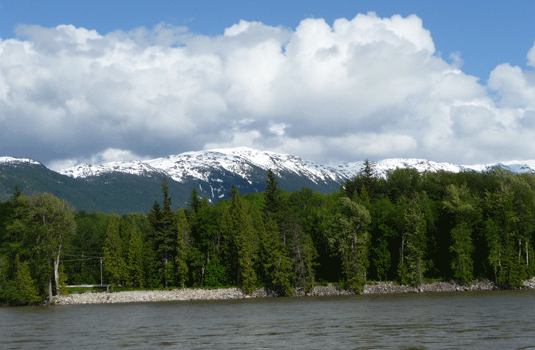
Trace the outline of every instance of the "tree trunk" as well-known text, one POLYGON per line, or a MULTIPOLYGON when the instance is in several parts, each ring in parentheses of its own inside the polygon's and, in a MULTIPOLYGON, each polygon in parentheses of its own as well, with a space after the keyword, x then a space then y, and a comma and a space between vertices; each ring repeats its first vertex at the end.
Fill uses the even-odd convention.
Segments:
POLYGON ((529 254, 528 247, 528 243, 527 239, 525 243, 526 245, 526 266, 529 266, 529 254))
POLYGON ((49 294, 49 303, 52 303, 53 299, 52 288, 52 281, 50 277, 49 278, 49 284, 48 282, 49 286, 48 285, 49 292, 48 290, 49 294))
POLYGON ((56 291, 56 295, 57 295, 60 289, 59 282, 59 272, 60 258, 61 248, 61 244, 60 244, 56 258, 54 260, 54 275, 56 291))

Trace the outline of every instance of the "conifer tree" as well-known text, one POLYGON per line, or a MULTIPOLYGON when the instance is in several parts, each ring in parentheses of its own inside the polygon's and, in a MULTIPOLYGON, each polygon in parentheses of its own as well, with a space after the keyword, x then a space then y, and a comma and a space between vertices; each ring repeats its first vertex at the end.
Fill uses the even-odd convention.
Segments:
POLYGON ((292 232, 293 263, 295 279, 297 287, 303 287, 307 293, 311 291, 314 286, 315 278, 314 262, 317 256, 317 253, 310 235, 306 234, 302 229, 295 218, 294 219, 291 234, 292 232))
POLYGON ((118 228, 118 218, 113 217, 109 220, 106 235, 106 239, 104 249, 104 255, 103 259, 104 269, 108 276, 111 285, 115 287, 121 284, 126 275, 126 264, 123 257, 123 247, 118 228))
POLYGON ((264 259, 263 263, 267 280, 280 294, 290 296, 295 292, 291 286, 291 282, 293 278, 292 265, 287 248, 281 243, 279 231, 276 223, 273 219, 269 219, 266 225, 266 229, 263 241, 264 253, 264 259))
POLYGON ((377 184, 378 180, 373 169, 372 164, 367 158, 362 167, 358 176, 361 184, 361 194, 364 189, 369 196, 370 199, 375 200, 377 193, 377 184))
POLYGON ((422 284, 425 271, 425 263, 424 259, 427 246, 425 213, 424 212, 423 205, 427 198, 425 192, 422 194, 416 194, 414 199, 409 202, 405 210, 405 229, 402 236, 402 242, 400 263, 398 272, 400 279, 403 284, 407 283, 413 286, 418 286, 422 284))
POLYGON ((257 277, 254 267, 256 262, 258 251, 258 241, 252 221, 246 210, 245 206, 236 187, 232 186, 230 193, 231 199, 230 215, 231 221, 231 229, 234 233, 235 246, 238 260, 238 284, 241 284, 243 289, 246 293, 251 294, 255 287, 257 282, 257 277))
POLYGON ((136 227, 134 226, 131 231, 130 236, 128 262, 129 274, 128 283, 130 287, 136 287, 143 288, 145 284, 144 281, 144 277, 143 244, 142 239, 136 227))
POLYGON ((362 291, 364 285, 366 281, 367 268, 369 267, 368 252, 369 238, 367 227, 371 221, 369 212, 365 207, 352 201, 346 197, 340 197, 340 211, 332 218, 329 229, 329 245, 341 255, 343 270, 347 278, 346 283, 348 288, 358 292, 362 291))
POLYGON ((471 203, 471 197, 466 185, 459 187, 452 184, 446 188, 446 198, 443 202, 444 207, 454 215, 456 224, 451 232, 452 242, 450 249, 454 254, 454 258, 451 263, 454 272, 454 276, 465 284, 470 284, 473 278, 473 266, 472 253, 474 250, 474 246, 472 242, 472 224, 475 220, 475 210, 471 203))
POLYGON ((265 198, 265 202, 264 209, 265 215, 273 215, 278 213, 281 209, 280 205, 280 190, 278 187, 278 183, 274 174, 270 168, 267 173, 266 181, 265 198))
POLYGON ((223 263, 229 273, 229 277, 232 282, 238 284, 239 279, 237 262, 238 258, 235 235, 235 231, 232 218, 231 211, 229 206, 224 206, 222 209, 219 224, 219 228, 223 242, 222 245, 222 250, 221 254, 223 263))
POLYGON ((187 258, 187 242, 189 238, 190 232, 190 227, 184 209, 179 211, 177 225, 177 237, 176 252, 175 263, 177 271, 177 284, 183 288, 188 278, 188 267, 186 262, 187 258))
POLYGON ((242 288, 246 294, 251 294, 255 289, 257 281, 257 276, 254 268, 257 254, 257 245, 254 227, 251 219, 247 216, 243 214, 242 218, 244 221, 242 225, 241 224, 237 233, 238 251, 238 260, 242 284, 242 288))
POLYGON ((41 301, 35 282, 31 276, 30 269, 28 262, 26 260, 22 263, 19 262, 19 255, 16 256, 15 264, 17 267, 17 271, 15 279, 20 301, 27 303, 32 303, 41 301))
POLYGON ((169 276, 173 276, 173 263, 171 266, 167 266, 174 259, 172 255, 174 248, 174 244, 176 244, 176 227, 174 223, 174 219, 171 207, 171 198, 169 195, 168 181, 165 177, 162 183, 162 190, 164 197, 163 204, 163 208, 160 219, 160 231, 156 231, 156 237, 157 251, 161 258, 163 265, 164 286, 167 288, 169 284, 169 276))
POLYGON ((373 256, 372 260, 376 274, 376 278, 380 280, 387 280, 391 266, 392 256, 391 248, 389 246, 397 235, 397 220, 398 215, 394 206, 388 198, 386 198, 376 202, 373 208, 373 215, 372 222, 374 226, 371 234, 373 256))
MULTIPOLYGON (((162 229, 161 225, 162 213, 161 208, 157 201, 155 201, 148 214, 148 220, 152 229, 150 237, 151 243, 152 244, 157 244, 153 241, 155 241, 158 231, 159 233, 162 229)), ((157 248, 156 245, 155 248, 157 248)))

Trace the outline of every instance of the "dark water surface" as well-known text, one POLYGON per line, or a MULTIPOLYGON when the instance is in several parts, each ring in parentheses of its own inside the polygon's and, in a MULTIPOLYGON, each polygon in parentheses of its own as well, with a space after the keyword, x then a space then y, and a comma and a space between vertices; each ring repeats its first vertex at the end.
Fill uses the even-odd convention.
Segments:
POLYGON ((535 349, 535 291, 494 291, 490 292, 438 293, 370 296, 255 299, 228 301, 144 303, 42 307, 0 308, 0 349, 116 349, 120 348, 133 349, 165 348, 174 349, 466 349, 535 349))

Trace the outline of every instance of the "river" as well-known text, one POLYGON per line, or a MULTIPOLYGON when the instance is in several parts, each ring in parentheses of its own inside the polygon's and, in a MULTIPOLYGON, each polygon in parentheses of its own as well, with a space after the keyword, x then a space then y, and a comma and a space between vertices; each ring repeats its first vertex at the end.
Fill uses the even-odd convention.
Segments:
POLYGON ((338 297, 273 298, 224 301, 170 302, 34 307, 0 308, 0 349, 142 349, 157 348, 180 349, 483 349, 535 349, 535 291, 491 291, 487 292, 399 294, 391 295, 369 295, 338 297))

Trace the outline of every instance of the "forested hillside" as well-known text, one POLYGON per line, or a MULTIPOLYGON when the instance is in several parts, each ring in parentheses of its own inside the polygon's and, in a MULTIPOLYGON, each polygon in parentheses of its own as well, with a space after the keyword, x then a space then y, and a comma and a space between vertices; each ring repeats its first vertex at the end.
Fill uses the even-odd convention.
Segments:
POLYGON ((264 193, 241 195, 235 186, 229 193, 230 198, 213 205, 192 190, 186 209, 172 210, 172 194, 166 179, 161 184, 161 193, 146 215, 142 213, 123 215, 75 212, 62 201, 46 193, 29 198, 16 192, 10 200, 0 205, 0 302, 39 302, 48 294, 65 292, 64 284, 100 283, 102 262, 104 283, 142 288, 238 285, 249 293, 259 286, 271 287, 286 295, 294 293, 292 287, 303 287, 308 291, 317 283, 337 282, 345 288, 360 291, 367 280, 393 280, 404 284, 419 285, 427 279, 457 280, 464 284, 476 279, 490 279, 504 286, 520 286, 523 280, 535 275, 533 240, 535 236, 535 176, 527 174, 515 174, 499 169, 481 173, 470 172, 450 173, 441 171, 421 173, 413 169, 399 169, 389 172, 385 180, 376 177, 367 161, 359 175, 331 194, 318 193, 306 188, 289 193, 281 190, 273 173, 269 170, 264 193))

